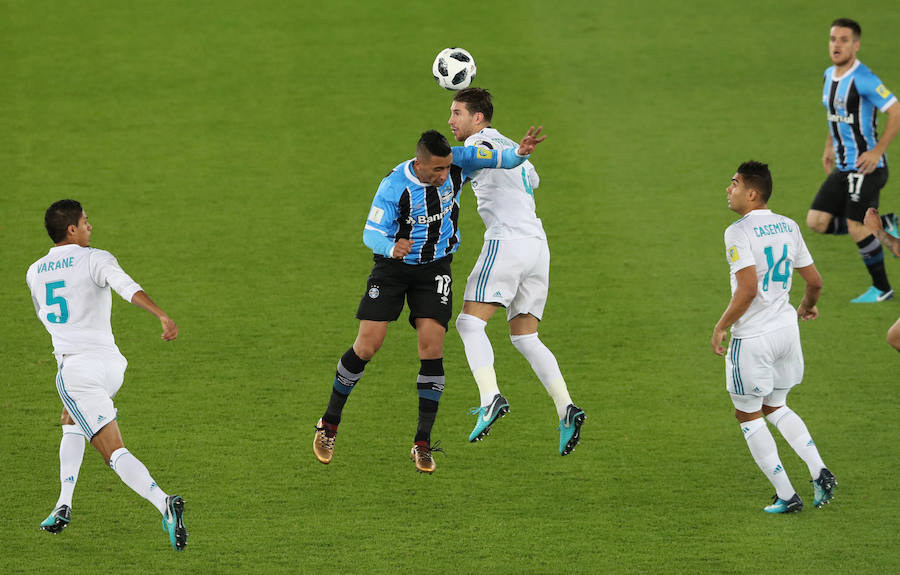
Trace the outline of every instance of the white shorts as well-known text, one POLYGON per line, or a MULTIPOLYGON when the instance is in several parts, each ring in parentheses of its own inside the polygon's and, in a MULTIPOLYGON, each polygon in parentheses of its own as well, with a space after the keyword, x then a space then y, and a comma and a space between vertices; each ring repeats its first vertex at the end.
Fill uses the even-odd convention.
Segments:
POLYGON ((112 400, 122 385, 128 361, 118 352, 93 352, 63 356, 59 364, 56 382, 58 393, 67 411, 89 440, 105 426, 117 418, 117 411, 113 404, 112 400))
POLYGON ((726 357, 726 389, 731 395, 732 401, 737 409, 749 413, 759 411, 763 405, 776 406, 784 405, 788 391, 803 380, 804 365, 798 325, 791 325, 757 337, 731 340, 726 357))
POLYGON ((550 254, 546 238, 524 238, 512 240, 486 240, 478 260, 468 278, 464 296, 464 300, 485 303, 498 303, 507 308, 507 320, 511 319, 521 314, 531 314, 540 320, 546 303, 549 287, 549 276, 550 254))

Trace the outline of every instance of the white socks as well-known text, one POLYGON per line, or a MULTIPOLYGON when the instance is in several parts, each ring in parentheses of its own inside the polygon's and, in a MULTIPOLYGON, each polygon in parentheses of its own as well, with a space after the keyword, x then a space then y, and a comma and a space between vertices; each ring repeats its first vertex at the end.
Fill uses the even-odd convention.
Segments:
MULTIPOLYGON (((482 407, 489 405, 495 395, 500 393, 497 383, 494 367, 494 354, 490 341, 485 332, 486 322, 474 316, 460 313, 456 320, 456 328, 463 342, 468 363, 480 391, 482 407)), ((564 419, 567 406, 572 403, 566 384, 554 355, 540 340, 537 333, 523 335, 510 335, 511 343, 529 362, 533 370, 553 400, 560 419, 564 419)))
POLYGON ((490 404, 494 396, 500 393, 497 385, 494 367, 494 355, 490 341, 485 332, 486 322, 474 316, 460 313, 456 320, 456 328, 463 342, 468 363, 478 386, 481 398, 481 405, 486 406, 490 404))
POLYGON ((61 486, 59 498, 56 504, 55 509, 64 504, 72 508, 72 498, 82 462, 85 449, 85 437, 78 425, 62 425, 62 436, 59 449, 60 471, 60 480, 61 486))
POLYGON ((817 479, 821 470, 825 465, 811 436, 804 422, 798 415, 785 405, 768 415, 766 419, 776 427, 792 448, 808 466, 811 477, 817 479))
POLYGON ((767 427, 765 419, 760 418, 739 424, 754 460, 775 488, 778 497, 786 501, 793 497, 795 491, 791 484, 780 460, 774 439, 767 427))
POLYGON ((567 389, 566 384, 554 355, 540 340, 537 333, 523 335, 511 335, 510 338, 514 346, 529 362, 533 370, 538 377, 553 400, 557 410, 559 419, 564 419, 567 405, 573 403, 567 389))
POLYGON ((166 503, 167 494, 159 488, 144 465, 125 448, 120 448, 113 452, 110 458, 110 467, 119 475, 123 482, 140 495, 149 501, 164 515, 166 511, 166 503))

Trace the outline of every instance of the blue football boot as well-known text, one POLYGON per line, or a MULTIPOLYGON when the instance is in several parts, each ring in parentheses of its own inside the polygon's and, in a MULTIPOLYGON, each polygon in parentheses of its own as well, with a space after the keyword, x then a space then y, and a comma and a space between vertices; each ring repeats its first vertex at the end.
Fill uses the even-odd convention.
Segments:
POLYGON ((803 507, 802 501, 798 494, 795 493, 790 499, 786 501, 779 498, 777 495, 773 496, 773 503, 764 508, 764 512, 775 514, 799 512, 803 507))
POLYGON ((823 468, 818 478, 811 481, 814 489, 814 507, 819 508, 828 503, 833 499, 833 492, 834 488, 837 484, 836 478, 827 468, 823 468))
POLYGON ((54 510, 40 525, 40 529, 52 533, 57 534, 67 527, 71 519, 71 510, 69 506, 65 505, 61 505, 54 510))
POLYGON ((168 532, 171 545, 177 551, 182 551, 186 547, 188 534, 185 527, 183 519, 184 509, 184 500, 179 495, 167 496, 166 503, 166 512, 163 518, 162 523, 164 530, 168 532))
POLYGON ((507 401, 502 395, 496 394, 488 406, 475 408, 470 409, 469 413, 477 416, 476 424, 469 436, 469 442, 475 442, 480 440, 489 433, 493 424, 508 413, 510 409, 507 401))
POLYGON ((586 416, 582 409, 570 403, 567 407, 565 417, 560 422, 558 428, 560 432, 559 451, 561 456, 565 456, 572 452, 579 442, 580 438, 580 430, 586 416))
POLYGON ((856 298, 850 300, 850 303, 877 303, 887 301, 893 298, 893 290, 884 291, 880 290, 874 286, 870 286, 867 291, 856 298))

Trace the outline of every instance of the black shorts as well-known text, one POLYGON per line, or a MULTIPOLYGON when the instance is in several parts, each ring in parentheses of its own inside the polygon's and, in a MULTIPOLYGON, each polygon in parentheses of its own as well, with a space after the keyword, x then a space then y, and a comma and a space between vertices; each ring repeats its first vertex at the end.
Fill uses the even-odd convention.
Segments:
POLYGON ((821 186, 811 205, 811 209, 826 212, 838 217, 845 217, 859 222, 863 221, 866 210, 870 207, 878 208, 880 191, 886 183, 888 178, 888 168, 876 168, 872 173, 865 175, 855 172, 844 172, 836 170, 831 172, 821 186))
POLYGON ((446 330, 452 313, 451 266, 452 254, 431 262, 420 265, 407 264, 402 261, 375 255, 375 263, 367 282, 366 292, 360 302, 356 316, 359 320, 384 321, 393 321, 398 318, 403 308, 405 299, 410 309, 409 321, 414 329, 416 318, 432 318, 438 321, 446 330))

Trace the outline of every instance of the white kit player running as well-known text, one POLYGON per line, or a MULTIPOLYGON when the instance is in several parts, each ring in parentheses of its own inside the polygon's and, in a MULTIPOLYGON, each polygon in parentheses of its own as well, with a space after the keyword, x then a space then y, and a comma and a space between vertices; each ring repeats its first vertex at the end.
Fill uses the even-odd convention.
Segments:
MULTIPOLYGON (((500 306, 506 307, 512 345, 525 357, 555 403, 559 422, 559 453, 564 456, 570 453, 580 441, 580 430, 586 416, 583 410, 573 404, 555 356, 539 339, 537 328, 547 300, 550 256, 548 244, 540 219, 536 216, 533 190, 538 187, 539 177, 529 160, 520 167, 509 170, 481 170, 470 177, 479 212, 486 226, 483 249, 467 281, 463 308, 456 320, 456 327, 464 344, 466 356, 481 395, 480 407, 471 410, 478 419, 468 441, 475 442, 487 435, 495 422, 509 411, 509 404, 499 390, 494 365, 493 349, 485 331, 486 324, 500 306)), ((493 107, 490 92, 480 88, 466 88, 456 93, 452 103, 449 124, 456 139, 468 145, 497 150, 519 146, 491 126, 493 107)))
POLYGON ((188 534, 183 523, 184 501, 179 495, 168 495, 157 485, 144 465, 124 447, 116 418, 117 412, 112 400, 122 385, 127 363, 115 343, 110 322, 112 300, 110 286, 124 299, 148 311, 161 321, 163 341, 175 340, 178 333, 177 325, 151 299, 134 280, 125 273, 110 252, 89 248, 92 229, 80 203, 73 200, 60 200, 49 207, 45 215, 45 226, 55 246, 44 256, 29 267, 26 277, 37 315, 51 336, 58 367, 55 386, 64 405, 61 420, 63 434, 59 450, 61 491, 55 509, 41 524, 41 529, 53 533, 60 533, 70 523, 73 493, 83 459, 85 437, 100 453, 106 462, 130 488, 152 503, 162 515, 164 528, 174 549, 180 551, 185 548, 188 534))
POLYGON ((822 280, 795 221, 770 211, 766 206, 772 191, 772 179, 767 164, 751 161, 740 165, 727 190, 729 208, 740 215, 741 219, 729 226, 725 233, 726 256, 730 266, 732 297, 727 308, 715 326, 711 342, 714 353, 726 356, 726 388, 730 394, 741 429, 755 462, 777 490, 772 503, 763 509, 769 513, 786 513, 800 511, 804 503, 794 489, 780 460, 774 439, 766 424, 766 419, 778 429, 788 443, 807 465, 812 478, 815 506, 820 507, 830 501, 837 483, 832 473, 827 469, 803 420, 786 405, 786 398, 792 387, 801 383, 804 365, 797 319, 810 320, 819 317, 816 305, 822 286, 822 280), (791 307, 789 296, 795 270, 806 282, 805 293, 796 311, 791 307), (726 353, 723 344, 730 326, 731 340, 726 353))

